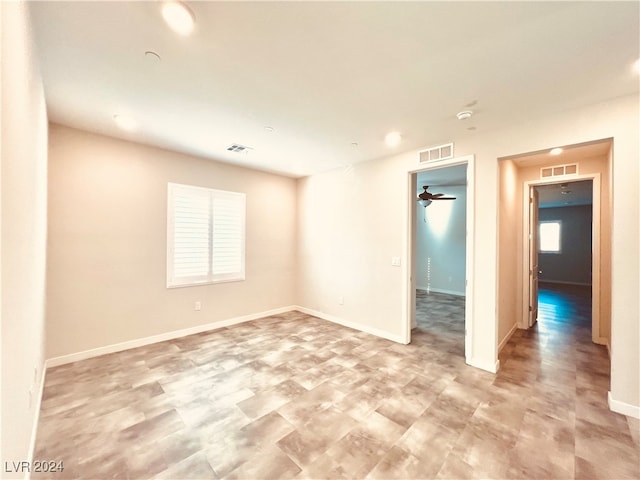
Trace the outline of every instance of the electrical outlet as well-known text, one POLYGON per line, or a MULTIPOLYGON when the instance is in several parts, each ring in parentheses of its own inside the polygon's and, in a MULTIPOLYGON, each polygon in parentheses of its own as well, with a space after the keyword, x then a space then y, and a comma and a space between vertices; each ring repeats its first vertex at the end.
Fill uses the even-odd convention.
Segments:
POLYGON ((339 304, 342 305, 344 304, 344 298, 343 296, 339 296, 338 301, 339 304))
POLYGON ((196 311, 200 311, 201 309, 201 303, 200 301, 196 301, 194 304, 194 310, 196 311))

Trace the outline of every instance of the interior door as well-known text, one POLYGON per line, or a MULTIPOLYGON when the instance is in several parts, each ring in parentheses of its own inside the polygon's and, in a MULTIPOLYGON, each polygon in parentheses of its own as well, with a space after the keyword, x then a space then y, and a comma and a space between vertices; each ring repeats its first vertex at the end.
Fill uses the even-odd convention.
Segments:
POLYGON ((538 316, 538 282, 539 278, 538 251, 538 219, 539 197, 538 192, 535 187, 530 186, 529 201, 529 294, 529 316, 528 323, 529 327, 533 326, 537 320, 538 316))

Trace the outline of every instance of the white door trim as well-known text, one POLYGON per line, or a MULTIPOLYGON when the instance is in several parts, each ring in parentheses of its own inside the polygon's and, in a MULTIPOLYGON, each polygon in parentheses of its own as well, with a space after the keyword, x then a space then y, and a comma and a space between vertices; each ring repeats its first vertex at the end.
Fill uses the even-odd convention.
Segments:
MULTIPOLYGON (((543 179, 524 182, 523 193, 523 259, 528 265, 529 251, 528 237, 529 211, 529 189, 535 186, 547 185, 585 180, 592 180, 593 197, 592 212, 592 318, 592 342, 602 344, 606 341, 600 337, 600 312, 601 252, 601 177, 600 173, 573 175, 569 177, 563 177, 555 180, 543 179)), ((522 315, 518 323, 519 328, 527 328, 529 290, 528 273, 528 268, 523 268, 523 296, 522 315)))
POLYGON ((473 312, 474 298, 473 293, 475 238, 475 155, 468 155, 446 160, 429 162, 407 172, 406 185, 405 238, 405 251, 404 258, 406 258, 403 286, 403 296, 405 300, 403 308, 402 335, 406 344, 410 343, 412 325, 415 320, 415 280, 416 232, 415 228, 416 208, 416 187, 415 176, 419 173, 434 169, 467 164, 466 247, 466 255, 465 322, 465 360, 468 365, 473 357, 473 329, 474 319, 473 312))

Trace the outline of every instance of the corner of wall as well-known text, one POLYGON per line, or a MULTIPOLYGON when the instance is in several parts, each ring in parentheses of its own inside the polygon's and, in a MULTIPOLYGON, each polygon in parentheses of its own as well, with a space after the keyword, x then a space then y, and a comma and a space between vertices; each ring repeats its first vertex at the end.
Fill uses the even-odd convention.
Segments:
POLYGON ((0 269, 1 273, 0 310, 2 336, 2 393, 1 402, 3 478, 29 478, 29 471, 13 468, 13 462, 32 461, 44 373, 44 354, 47 206, 47 118, 43 87, 37 63, 27 2, 0 2, 2 74, 1 79, 1 140, 2 158, 0 178, 0 269), (14 207, 20 204, 20 212, 14 207))

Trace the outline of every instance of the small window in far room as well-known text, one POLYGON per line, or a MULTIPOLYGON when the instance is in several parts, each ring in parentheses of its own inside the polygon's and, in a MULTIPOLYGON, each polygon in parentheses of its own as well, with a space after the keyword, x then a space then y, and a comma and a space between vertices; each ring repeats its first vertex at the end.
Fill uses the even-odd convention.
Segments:
POLYGON ((561 253, 561 221, 545 221, 539 223, 539 253, 561 253))

